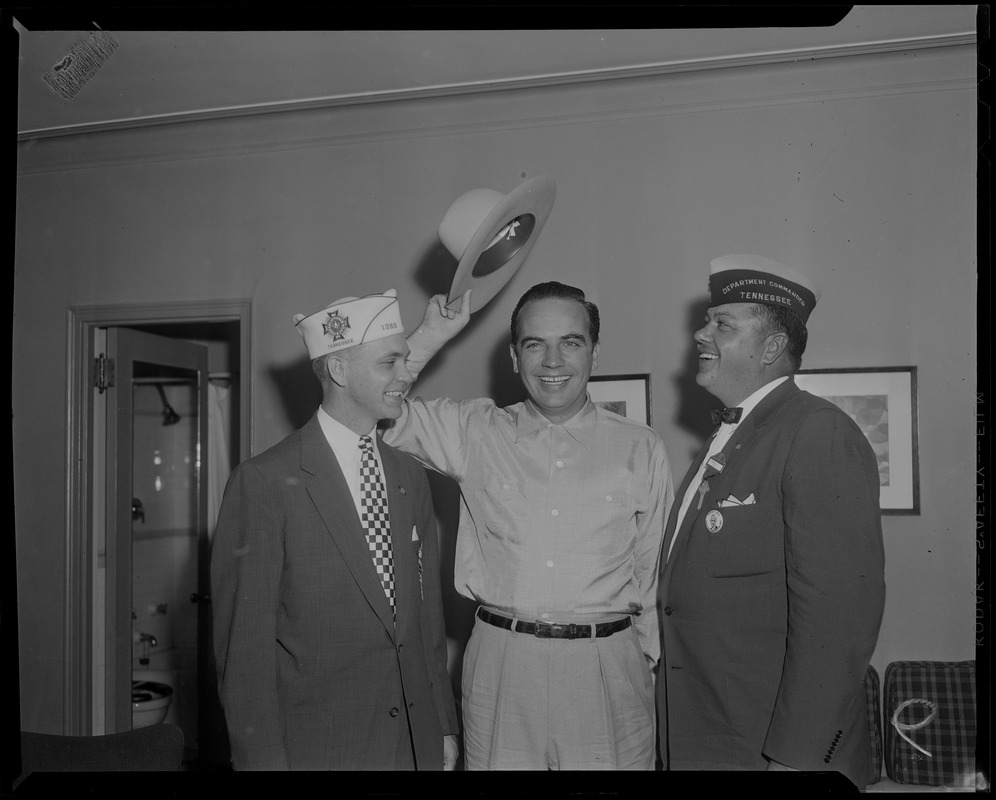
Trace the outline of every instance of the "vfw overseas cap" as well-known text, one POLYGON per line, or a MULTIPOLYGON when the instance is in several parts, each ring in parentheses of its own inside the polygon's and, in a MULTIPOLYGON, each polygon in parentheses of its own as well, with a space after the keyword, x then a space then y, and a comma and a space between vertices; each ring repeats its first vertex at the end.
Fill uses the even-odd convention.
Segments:
POLYGON ((395 289, 390 289, 381 294, 373 294, 362 297, 345 297, 310 315, 296 314, 292 320, 304 340, 310 359, 389 336, 404 333, 395 289))
POLYGON ((806 276, 774 260, 759 255, 729 255, 713 259, 710 269, 709 288, 712 306, 734 303, 755 303, 783 307, 795 311, 805 322, 821 295, 819 288, 806 276))

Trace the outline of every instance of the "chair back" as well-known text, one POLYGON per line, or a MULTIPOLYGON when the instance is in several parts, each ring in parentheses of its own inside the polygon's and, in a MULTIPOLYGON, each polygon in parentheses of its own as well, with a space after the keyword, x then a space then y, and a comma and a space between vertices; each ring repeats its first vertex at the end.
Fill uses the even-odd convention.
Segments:
POLYGON ((21 779, 31 772, 106 771, 177 771, 182 763, 184 739, 182 730, 174 724, 163 723, 123 732, 93 736, 69 736, 21 731, 21 779))

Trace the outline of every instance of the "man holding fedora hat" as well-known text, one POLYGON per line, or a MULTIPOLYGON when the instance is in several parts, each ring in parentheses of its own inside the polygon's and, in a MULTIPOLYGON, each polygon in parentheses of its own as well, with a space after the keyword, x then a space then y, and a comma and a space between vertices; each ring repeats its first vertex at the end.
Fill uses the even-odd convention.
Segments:
MULTIPOLYGON (((542 283, 525 292, 512 315, 510 356, 529 399, 500 409, 492 400, 408 399, 401 415, 384 433, 384 439, 458 482, 462 494, 454 570, 457 591, 480 604, 464 657, 462 681, 465 762, 468 769, 654 769, 655 756, 653 672, 660 653, 656 609, 656 578, 664 523, 673 495, 665 444, 651 428, 595 406, 586 393, 588 377, 597 364, 599 312, 580 290, 557 283, 542 283)), ((459 311, 447 308, 444 294, 432 298, 421 326, 411 337, 410 371, 416 373, 443 339, 456 334, 469 317, 467 294, 459 311)))
POLYGON ((808 277, 782 264, 756 255, 730 255, 712 261, 709 284, 711 301, 702 327, 693 335, 700 355, 696 380, 725 406, 713 413, 718 427, 684 479, 667 524, 659 585, 663 653, 656 687, 662 762, 671 770, 782 769, 840 772, 861 788, 873 778, 863 680, 877 640, 884 604, 884 562, 879 503, 879 474, 873 450, 856 424, 838 406, 800 390, 793 381, 808 339, 806 322, 821 293, 808 277))
POLYGON ((408 349, 394 292, 341 299, 313 315, 294 317, 322 387, 322 403, 311 421, 270 449, 240 464, 229 478, 213 543, 211 565, 215 655, 234 768, 259 770, 454 769, 458 755, 458 722, 448 671, 434 512, 425 471, 415 460, 377 441, 377 421, 398 416, 412 377, 405 365, 408 349))
MULTIPOLYGON (((665 518, 673 495, 664 443, 651 428, 594 406, 587 394, 587 381, 598 360, 599 311, 579 289, 554 282, 535 285, 522 296, 512 315, 510 356, 529 399, 501 409, 491 400, 410 399, 384 434, 386 440, 460 484, 461 507, 454 568, 456 590, 480 605, 464 656, 462 679, 465 763, 468 769, 653 769, 655 728, 652 671, 660 654, 655 605, 656 577, 665 518)), ((438 235, 459 261, 449 294, 431 297, 422 324, 410 337, 409 369, 414 374, 469 322, 470 314, 492 298, 522 262, 548 215, 555 187, 542 176, 523 183, 509 195, 478 189, 459 198, 445 215, 438 235)))

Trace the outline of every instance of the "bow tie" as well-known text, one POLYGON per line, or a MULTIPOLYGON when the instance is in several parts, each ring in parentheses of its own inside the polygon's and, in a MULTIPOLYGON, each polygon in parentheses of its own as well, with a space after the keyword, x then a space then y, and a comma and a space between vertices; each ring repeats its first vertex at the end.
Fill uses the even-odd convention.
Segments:
POLYGON ((711 411, 712 420, 713 424, 718 424, 722 422, 733 424, 739 422, 742 412, 742 408, 737 407, 735 408, 716 408, 711 411))

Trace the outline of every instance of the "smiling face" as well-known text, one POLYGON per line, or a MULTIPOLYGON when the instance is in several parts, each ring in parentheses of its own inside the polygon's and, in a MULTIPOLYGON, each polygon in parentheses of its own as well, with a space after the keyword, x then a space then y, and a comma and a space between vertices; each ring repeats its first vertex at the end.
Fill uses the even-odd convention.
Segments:
POLYGON ((592 370, 597 366, 598 344, 592 344, 584 307, 578 301, 559 298, 546 298, 530 301, 521 309, 518 319, 518 341, 512 343, 510 349, 514 370, 519 374, 530 398, 546 418, 557 424, 563 423, 584 407, 587 399, 586 386, 592 370))
POLYGON ((325 409, 335 418, 358 434, 366 434, 382 419, 397 419, 401 413, 404 398, 413 380, 413 376, 406 366, 409 349, 403 334, 397 334, 350 348, 328 362, 329 373, 338 388, 331 395, 325 409))
POLYGON ((711 307, 707 310, 704 326, 693 334, 699 350, 698 372, 695 381, 728 407, 736 406, 766 383, 778 376, 771 373, 771 367, 784 347, 776 338, 785 334, 766 335, 764 322, 753 313, 751 304, 736 303, 711 307))

